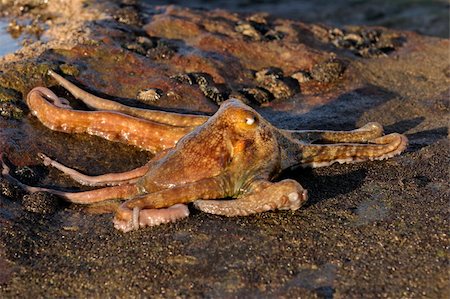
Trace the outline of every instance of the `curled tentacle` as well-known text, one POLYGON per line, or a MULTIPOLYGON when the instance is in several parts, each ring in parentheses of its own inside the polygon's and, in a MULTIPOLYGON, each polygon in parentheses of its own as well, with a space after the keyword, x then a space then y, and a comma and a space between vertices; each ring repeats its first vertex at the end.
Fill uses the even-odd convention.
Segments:
MULTIPOLYGON (((33 92, 37 92, 41 94, 47 99, 51 101, 53 105, 59 108, 68 109, 72 109, 68 100, 64 98, 60 97, 59 97, 49 89, 44 87, 36 87, 31 90, 29 94, 33 92)), ((27 98, 27 103, 28 101, 28 96, 27 98)))
POLYGON ((188 207, 184 204, 176 204, 168 208, 152 209, 142 209, 138 207, 135 207, 131 210, 127 209, 123 204, 120 208, 122 217, 115 217, 113 221, 115 228, 124 232, 132 231, 141 228, 149 226, 154 226, 167 223, 174 222, 181 219, 185 218, 189 216, 189 211, 188 207), (129 215, 125 217, 124 215, 129 215))
POLYGON ((230 217, 235 216, 243 216, 273 210, 297 210, 307 199, 307 190, 303 189, 299 183, 293 180, 288 179, 275 183, 264 182, 264 186, 261 188, 256 188, 256 190, 247 194, 240 198, 231 200, 197 200, 194 202, 194 206, 203 212, 230 217))

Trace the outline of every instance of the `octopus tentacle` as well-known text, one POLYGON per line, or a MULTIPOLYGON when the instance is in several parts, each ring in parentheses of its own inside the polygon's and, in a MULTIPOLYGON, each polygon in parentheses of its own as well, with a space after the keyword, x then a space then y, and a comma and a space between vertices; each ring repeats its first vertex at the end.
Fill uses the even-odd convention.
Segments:
POLYGON ((383 135, 383 127, 379 123, 371 122, 358 129, 349 131, 339 131, 317 130, 281 130, 289 134, 294 138, 302 141, 309 142, 315 142, 319 141, 327 143, 357 142, 366 142, 381 136, 383 135))
POLYGON ((92 186, 110 186, 127 184, 134 183, 141 177, 149 171, 150 167, 150 162, 145 165, 135 169, 126 172, 118 173, 110 173, 101 175, 93 176, 89 176, 79 172, 76 170, 68 167, 50 158, 41 152, 38 156, 42 159, 45 166, 51 166, 59 170, 74 180, 83 185, 92 186))
POLYGON ((198 200, 194 202, 194 207, 204 212, 231 217, 232 216, 244 216, 256 213, 279 209, 284 210, 288 209, 293 210, 297 210, 307 199, 307 190, 303 189, 299 183, 293 180, 288 179, 275 183, 271 183, 269 186, 255 192, 251 192, 236 200, 198 200))
POLYGON ((178 203, 188 203, 198 199, 199 198, 207 199, 216 198, 221 198, 227 194, 226 190, 224 188, 224 181, 219 177, 215 177, 211 178, 206 178, 198 181, 177 186, 168 189, 164 189, 135 198, 123 203, 122 208, 127 209, 133 209, 134 207, 145 208, 151 208, 155 209, 168 207, 178 203))
POLYGON ((301 154, 299 158, 300 165, 304 167, 318 167, 327 166, 337 162, 338 163, 349 163, 360 162, 370 160, 382 160, 390 158, 401 153, 406 149, 408 142, 407 138, 403 134, 393 133, 372 140, 367 144, 355 144, 351 143, 343 144, 328 144, 324 145, 320 144, 300 144, 301 154))
POLYGON ((27 103, 32 112, 44 125, 53 130, 71 133, 86 133, 114 141, 118 141, 132 145, 155 153, 162 150, 173 147, 179 139, 191 131, 191 128, 177 127, 141 119, 116 112, 102 111, 82 111, 70 110, 58 107, 46 100, 47 95, 52 100, 57 97, 54 93, 47 89, 44 94, 41 88, 30 90, 27 97, 27 103))
POLYGON ((43 188, 39 191, 44 191, 53 194, 57 195, 70 202, 80 204, 89 204, 101 202, 114 199, 128 199, 133 197, 139 195, 139 189, 133 184, 126 184, 122 185, 101 188, 93 190, 88 191, 74 192, 68 192, 51 189, 43 188))
POLYGON ((210 117, 206 116, 189 114, 182 114, 153 110, 144 109, 132 107, 125 105, 93 95, 83 90, 61 76, 53 71, 49 70, 49 74, 61 85, 70 92, 73 96, 82 101, 88 106, 94 109, 98 110, 115 111, 156 122, 175 126, 188 127, 194 127, 203 124, 210 117))
POLYGON ((219 177, 213 177, 171 188, 162 190, 131 199, 123 203, 119 208, 116 213, 114 220, 116 228, 126 231, 129 227, 134 228, 137 222, 141 227, 155 225, 157 223, 172 222, 164 217, 169 217, 165 208, 180 204, 192 202, 200 198, 206 199, 226 197, 227 192, 224 186, 224 180, 219 177), (141 215, 145 215, 147 218, 141 219, 141 215), (146 210, 152 210, 153 212, 148 211, 144 212, 146 210))
POLYGON ((117 186, 107 187, 89 191, 73 192, 68 192, 42 187, 37 187, 26 185, 10 175, 10 169, 4 162, 2 157, 0 157, 0 161, 2 166, 2 176, 12 183, 17 185, 24 190, 31 193, 38 192, 47 192, 59 196, 72 203, 85 204, 89 204, 114 199, 127 199, 135 196, 139 194, 139 190, 137 186, 133 184, 128 184, 117 186))
POLYGON ((188 207, 184 204, 176 204, 170 207, 158 209, 142 209, 135 207, 132 211, 131 222, 117 221, 119 220, 114 219, 113 223, 115 228, 124 232, 127 232, 141 228, 149 226, 154 226, 162 224, 174 222, 184 218, 188 217, 190 213, 188 207))
POLYGON ((36 87, 32 89, 34 90, 33 91, 41 93, 45 98, 51 101, 54 106, 61 108, 68 109, 72 109, 68 100, 64 98, 56 96, 57 95, 50 90, 50 89, 43 87, 36 87))

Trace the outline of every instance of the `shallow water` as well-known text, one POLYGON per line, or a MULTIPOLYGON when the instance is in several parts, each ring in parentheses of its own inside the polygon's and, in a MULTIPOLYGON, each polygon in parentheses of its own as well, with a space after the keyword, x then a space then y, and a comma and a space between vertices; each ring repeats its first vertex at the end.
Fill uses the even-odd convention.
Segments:
POLYGON ((13 38, 7 31, 9 21, 5 20, 1 20, 0 18, 0 56, 3 56, 7 54, 12 53, 21 48, 22 46, 21 44, 22 40, 19 36, 19 38, 13 38))

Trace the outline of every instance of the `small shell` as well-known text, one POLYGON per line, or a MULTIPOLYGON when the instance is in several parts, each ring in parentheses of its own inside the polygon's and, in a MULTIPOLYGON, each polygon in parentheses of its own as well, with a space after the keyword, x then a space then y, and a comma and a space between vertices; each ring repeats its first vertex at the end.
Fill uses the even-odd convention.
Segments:
POLYGON ((263 88, 257 87, 245 87, 240 90, 242 94, 252 102, 259 104, 261 104, 269 102, 273 100, 274 98, 272 94, 267 90, 263 88))
POLYGON ((139 91, 136 97, 139 100, 146 102, 155 102, 159 100, 163 94, 164 94, 162 90, 155 88, 151 88, 147 89, 144 89, 139 91))
POLYGON ((300 83, 304 83, 310 81, 312 79, 311 75, 308 71, 300 70, 291 75, 291 77, 298 81, 300 83))

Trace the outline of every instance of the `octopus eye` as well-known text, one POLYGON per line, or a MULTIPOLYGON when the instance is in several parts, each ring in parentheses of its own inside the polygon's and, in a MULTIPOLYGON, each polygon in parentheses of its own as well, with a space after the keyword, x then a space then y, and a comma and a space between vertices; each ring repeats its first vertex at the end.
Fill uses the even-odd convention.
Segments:
POLYGON ((249 125, 253 125, 255 122, 255 118, 253 117, 247 117, 246 120, 246 124, 249 125))

